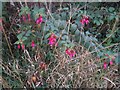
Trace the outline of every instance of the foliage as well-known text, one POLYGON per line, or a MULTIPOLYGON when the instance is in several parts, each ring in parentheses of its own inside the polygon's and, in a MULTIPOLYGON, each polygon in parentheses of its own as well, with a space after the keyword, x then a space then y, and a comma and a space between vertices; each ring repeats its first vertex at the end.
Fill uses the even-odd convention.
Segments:
MULTIPOLYGON (((8 86, 13 88, 18 87, 34 87, 32 88, 41 87, 71 87, 69 88, 76 87, 112 87, 118 87, 116 81, 117 83, 116 77, 112 77, 119 74, 113 73, 111 71, 115 72, 116 71, 118 72, 117 66, 120 62, 118 52, 120 52, 119 48, 120 40, 120 36, 119 17, 120 19, 119 10, 119 6, 109 6, 104 3, 77 3, 79 2, 73 3, 64 3, 57 6, 57 4, 53 5, 50 10, 46 2, 41 4, 45 7, 40 7, 38 4, 32 5, 32 3, 27 3, 31 5, 22 5, 18 10, 14 12, 16 16, 10 14, 10 11, 3 9, 4 13, 3 14, 3 21, 5 21, 4 25, 3 36, 3 63, 2 61, 3 67, 3 77, 4 81, 8 84, 8 86), (13 37, 7 35, 10 39, 6 38, 6 32, 14 33, 16 35, 13 37), (6 29, 6 23, 9 22, 12 24, 6 29), (111 82, 110 86, 106 86, 106 81, 111 82), (16 37, 15 41, 11 40, 16 37), (8 12, 11 16, 7 16, 8 12), (11 18, 11 21, 6 19, 11 18), (12 21, 15 19, 17 21, 12 21), (110 72, 112 75, 109 75, 110 72)), ((6 85, 3 82, 3 87, 6 85)), ((113 5, 117 5, 114 2, 113 5)), ((6 5, 3 7, 7 7, 6 5)))

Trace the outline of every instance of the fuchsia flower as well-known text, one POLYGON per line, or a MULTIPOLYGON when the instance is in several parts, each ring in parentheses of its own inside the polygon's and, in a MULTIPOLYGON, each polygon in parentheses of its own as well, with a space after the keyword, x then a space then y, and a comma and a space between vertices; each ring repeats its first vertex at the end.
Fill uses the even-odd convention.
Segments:
POLYGON ((76 52, 74 50, 70 49, 66 49, 66 54, 69 55, 70 58, 73 58, 75 56, 76 52))
POLYGON ((36 24, 39 24, 43 22, 43 20, 42 16, 38 16, 40 17, 38 19, 37 17, 36 24))
POLYGON ((89 22, 89 17, 87 16, 83 16, 83 17, 80 21, 83 26, 86 22, 87 25, 89 22))
POLYGON ((113 61, 111 59, 110 61, 110 65, 113 65, 113 61))
POLYGON ((22 15, 22 19, 25 23, 26 21, 26 19, 25 15, 22 15))
POLYGON ((66 54, 70 55, 70 52, 68 48, 66 50, 66 54))
POLYGON ((52 33, 48 40, 49 40, 49 45, 51 46, 56 45, 57 47, 56 38, 55 34, 52 33))
POLYGON ((25 45, 23 43, 21 47, 22 47, 22 51, 23 50, 25 49, 25 45))
POLYGON ((31 46, 34 47, 35 47, 35 45, 34 41, 32 41, 31 46))
POLYGON ((26 14, 28 15, 28 21, 31 21, 31 17, 30 14, 26 14))
POLYGON ((20 44, 18 44, 17 48, 20 49, 20 44))
POLYGON ((103 66, 105 70, 107 67, 107 62, 106 63, 105 61, 103 66))

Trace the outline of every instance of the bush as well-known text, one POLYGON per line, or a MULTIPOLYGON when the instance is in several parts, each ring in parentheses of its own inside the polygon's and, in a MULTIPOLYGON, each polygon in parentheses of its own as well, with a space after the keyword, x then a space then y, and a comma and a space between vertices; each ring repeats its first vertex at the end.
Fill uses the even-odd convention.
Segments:
POLYGON ((10 3, 4 3, 3 16, 3 27, 2 31, 3 35, 3 40, 2 44, 3 46, 2 51, 3 61, 2 63, 3 87, 15 88, 22 87, 33 87, 31 88, 42 87, 44 88, 49 87, 62 87, 71 88, 76 87, 74 88, 81 87, 104 88, 119 87, 118 74, 118 65, 120 62, 118 59, 119 45, 119 7, 117 3, 112 3, 111 6, 108 6, 109 3, 81 3, 75 2, 77 3, 60 3, 60 6, 55 3, 26 3, 29 5, 23 4, 22 6, 18 5, 21 3, 15 3, 15 6, 10 5, 10 3), (49 8, 47 4, 53 4, 49 8), (9 4, 10 6, 9 10, 5 10, 7 9, 9 4), (18 9, 14 7, 19 7, 18 9), (13 10, 13 13, 10 11, 13 10))

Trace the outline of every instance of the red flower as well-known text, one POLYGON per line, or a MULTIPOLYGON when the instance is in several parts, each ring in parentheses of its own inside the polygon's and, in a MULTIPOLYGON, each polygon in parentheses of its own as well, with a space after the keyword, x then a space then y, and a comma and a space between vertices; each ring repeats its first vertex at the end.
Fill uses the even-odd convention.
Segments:
POLYGON ((52 33, 48 40, 49 40, 49 44, 50 46, 57 45, 56 41, 56 37, 55 34, 52 33))
POLYGON ((35 47, 35 45, 34 41, 32 41, 31 46, 34 47, 35 47))
POLYGON ((23 50, 25 49, 25 45, 23 43, 21 47, 22 47, 22 51, 23 50))
POLYGON ((25 15, 22 15, 22 19, 25 23, 26 21, 26 19, 25 15))
POLYGON ((70 55, 70 52, 68 48, 66 50, 66 54, 70 55))
POLYGON ((105 70, 107 67, 107 63, 105 61, 103 66, 105 70))
POLYGON ((31 18, 29 13, 28 16, 28 21, 31 21, 31 18))
POLYGON ((18 44, 17 48, 20 49, 20 44, 18 44))
POLYGON ((40 17, 38 19, 37 17, 36 24, 39 24, 43 22, 43 20, 42 16, 38 16, 40 17))
POLYGON ((66 54, 69 55, 70 58, 73 58, 75 56, 76 52, 74 50, 70 49, 66 49, 66 54))
POLYGON ((113 65, 113 61, 111 59, 110 64, 111 65, 113 65))
POLYGON ((83 16, 83 17, 80 21, 83 26, 86 22, 87 25, 89 22, 89 17, 87 16, 83 16))

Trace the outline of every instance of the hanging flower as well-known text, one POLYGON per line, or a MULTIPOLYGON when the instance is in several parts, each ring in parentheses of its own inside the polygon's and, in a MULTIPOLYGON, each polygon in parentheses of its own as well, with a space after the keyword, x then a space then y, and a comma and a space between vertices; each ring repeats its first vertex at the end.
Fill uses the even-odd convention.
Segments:
POLYGON ((80 21, 82 25, 90 23, 89 22, 89 17, 87 16, 83 16, 83 17, 80 21))
POLYGON ((67 55, 71 58, 73 58, 75 56, 76 52, 74 50, 70 49, 66 49, 66 51, 65 51, 67 55))
POLYGON ((67 47, 66 51, 65 51, 67 55, 70 55, 70 52, 68 48, 67 47))
POLYGON ((25 23, 26 21, 26 19, 25 15, 22 15, 22 19, 25 23))
POLYGON ((70 50, 70 58, 74 57, 76 53, 74 50, 70 50))
POLYGON ((42 16, 38 16, 40 17, 38 19, 37 17, 36 24, 39 24, 43 22, 43 20, 42 16))
POLYGON ((33 47, 35 47, 35 42, 33 40, 31 43, 32 48, 33 47))
POLYGON ((107 67, 107 62, 104 62, 103 66, 105 70, 107 67))
POLYGON ((28 21, 31 21, 30 13, 26 14, 28 15, 28 21))
POLYGON ((17 48, 20 49, 20 44, 19 45, 18 43, 17 48))
POLYGON ((52 33, 48 40, 49 40, 49 44, 50 46, 57 45, 56 41, 56 37, 55 34, 52 33))
POLYGON ((22 47, 22 51, 23 50, 25 49, 25 45, 23 43, 21 47, 22 47))
POLYGON ((111 59, 110 61, 110 65, 113 65, 113 61, 111 59))

